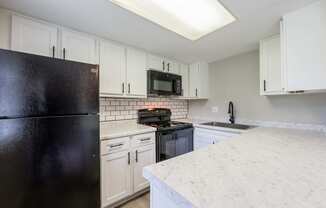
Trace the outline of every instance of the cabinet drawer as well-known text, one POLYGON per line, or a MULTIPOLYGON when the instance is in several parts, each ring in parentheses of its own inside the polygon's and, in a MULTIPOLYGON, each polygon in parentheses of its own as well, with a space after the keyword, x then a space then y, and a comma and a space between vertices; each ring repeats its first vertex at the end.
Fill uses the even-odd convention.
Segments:
POLYGON ((144 134, 132 136, 132 138, 131 142, 133 147, 141 146, 155 143, 155 133, 147 133, 149 134, 144 134))
POLYGON ((103 155, 111 153, 118 152, 120 151, 129 149, 130 146, 129 141, 129 137, 123 137, 121 138, 120 138, 104 141, 101 142, 101 155, 103 155))

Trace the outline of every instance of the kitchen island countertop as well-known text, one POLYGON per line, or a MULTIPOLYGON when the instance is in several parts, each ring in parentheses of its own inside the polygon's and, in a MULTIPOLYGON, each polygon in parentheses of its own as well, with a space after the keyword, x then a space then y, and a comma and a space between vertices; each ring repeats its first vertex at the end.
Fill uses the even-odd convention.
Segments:
POLYGON ((326 138, 325 133, 305 130, 270 128, 256 128, 234 138, 205 148, 144 168, 144 175, 156 188, 178 207, 183 208, 191 207, 196 208, 310 208, 326 208, 326 138))

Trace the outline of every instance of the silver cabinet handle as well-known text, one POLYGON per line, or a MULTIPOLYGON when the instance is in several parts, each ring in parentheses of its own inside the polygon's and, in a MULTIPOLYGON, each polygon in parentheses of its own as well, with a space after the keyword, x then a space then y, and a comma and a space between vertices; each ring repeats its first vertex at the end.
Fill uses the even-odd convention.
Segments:
POLYGON ((128 84, 128 91, 129 95, 131 91, 131 86, 129 82, 128 84))
POLYGON ((126 84, 122 83, 122 93, 124 93, 125 89, 125 85, 126 84))
POLYGON ((128 165, 130 165, 130 152, 128 152, 128 165))
POLYGON ((135 154, 136 152, 136 159, 135 157, 136 164, 138 161, 138 150, 136 150, 135 154))
POLYGON ((163 71, 165 71, 165 62, 163 60, 163 71))
POLYGON ((143 138, 145 139, 140 139, 141 142, 148 141, 152 138, 143 138))
POLYGON ((121 147, 124 145, 122 143, 118 144, 110 145, 110 148, 114 148, 121 147))

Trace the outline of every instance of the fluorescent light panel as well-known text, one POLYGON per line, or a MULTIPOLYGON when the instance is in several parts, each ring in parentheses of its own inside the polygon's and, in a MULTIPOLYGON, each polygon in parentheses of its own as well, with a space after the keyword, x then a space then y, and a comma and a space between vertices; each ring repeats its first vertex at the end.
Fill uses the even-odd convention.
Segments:
POLYGON ((217 0, 109 0, 119 6, 135 13, 174 32, 191 40, 196 40, 218 29, 235 21, 237 19, 217 0))

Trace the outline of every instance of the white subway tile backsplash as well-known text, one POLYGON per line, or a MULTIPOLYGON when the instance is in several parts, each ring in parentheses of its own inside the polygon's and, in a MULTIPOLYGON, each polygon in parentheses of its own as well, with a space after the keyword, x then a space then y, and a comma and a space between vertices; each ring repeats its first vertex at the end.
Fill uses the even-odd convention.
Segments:
POLYGON ((188 114, 188 101, 184 100, 175 100, 168 98, 158 98, 136 99, 124 99, 104 98, 100 98, 100 121, 128 120, 129 119, 137 119, 137 110, 141 109, 150 108, 167 108, 171 109, 172 113, 172 119, 180 119, 187 118, 188 114))

